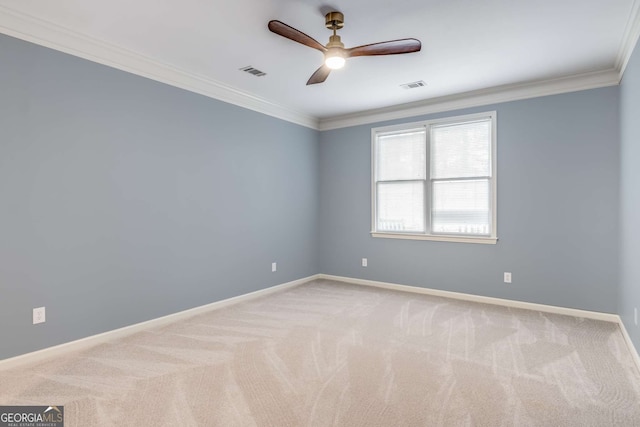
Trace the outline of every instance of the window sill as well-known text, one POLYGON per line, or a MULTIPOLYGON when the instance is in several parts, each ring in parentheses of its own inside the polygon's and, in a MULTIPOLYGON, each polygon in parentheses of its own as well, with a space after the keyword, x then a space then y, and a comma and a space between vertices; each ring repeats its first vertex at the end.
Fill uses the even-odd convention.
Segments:
POLYGON ((398 233, 376 232, 372 231, 370 236, 377 238, 403 239, 418 240, 440 241, 445 242, 470 243, 481 244, 496 244, 498 239, 497 237, 482 237, 460 236, 429 235, 420 234, 398 233))

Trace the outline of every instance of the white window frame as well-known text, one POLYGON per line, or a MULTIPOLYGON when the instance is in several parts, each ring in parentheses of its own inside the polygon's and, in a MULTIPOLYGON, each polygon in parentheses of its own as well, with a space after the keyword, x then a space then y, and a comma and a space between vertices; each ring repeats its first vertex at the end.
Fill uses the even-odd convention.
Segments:
POLYGON ((371 198, 372 202, 371 215, 371 237, 382 238, 422 240, 468 243, 497 244, 497 232, 497 111, 481 113, 473 114, 388 126, 372 128, 371 133, 371 198), (431 185, 433 181, 430 177, 430 127, 434 126, 467 122, 484 119, 491 119, 491 159, 490 196, 491 234, 487 236, 436 234, 431 234, 431 185), (425 182, 427 186, 425 194, 425 219, 427 226, 427 233, 378 231, 376 227, 377 223, 376 158, 376 137, 380 134, 416 129, 422 127, 426 128, 426 141, 427 153, 425 165, 426 173, 425 182))

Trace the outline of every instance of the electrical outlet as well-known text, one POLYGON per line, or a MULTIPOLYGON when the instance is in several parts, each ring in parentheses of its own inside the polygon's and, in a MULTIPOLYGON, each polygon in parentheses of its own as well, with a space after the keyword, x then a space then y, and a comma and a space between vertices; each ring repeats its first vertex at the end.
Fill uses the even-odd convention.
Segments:
POLYGON ((512 283, 512 273, 510 272, 504 272, 504 283, 512 283))
POLYGON ((362 258, 362 267, 366 267, 368 266, 368 262, 367 258, 362 258))
POLYGON ((33 311, 33 324, 37 324, 46 322, 45 311, 45 307, 40 307, 38 308, 34 308, 33 311))
POLYGON ((277 270, 277 263, 275 262, 273 262, 271 268, 272 268, 272 272, 276 272, 277 270))

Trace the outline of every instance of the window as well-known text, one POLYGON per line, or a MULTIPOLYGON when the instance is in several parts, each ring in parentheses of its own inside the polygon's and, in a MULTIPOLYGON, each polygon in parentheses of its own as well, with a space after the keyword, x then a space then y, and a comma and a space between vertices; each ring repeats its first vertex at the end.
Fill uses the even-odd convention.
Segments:
POLYGON ((496 144, 496 112, 480 114, 373 129, 372 134, 373 177, 372 182, 372 236, 377 237, 401 238, 484 243, 496 243, 496 164, 495 160, 496 144))

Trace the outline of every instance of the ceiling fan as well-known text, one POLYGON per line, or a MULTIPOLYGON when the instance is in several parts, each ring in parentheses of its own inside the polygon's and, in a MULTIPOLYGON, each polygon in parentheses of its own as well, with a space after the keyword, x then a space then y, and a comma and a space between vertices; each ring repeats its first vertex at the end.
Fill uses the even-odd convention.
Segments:
POLYGON ((325 62, 319 69, 314 72, 307 82, 307 85, 321 83, 326 80, 332 69, 338 69, 343 67, 346 59, 351 57, 401 54, 421 51, 421 42, 413 38, 402 39, 369 44, 346 49, 336 31, 344 26, 344 17, 342 13, 333 11, 325 14, 325 26, 334 32, 326 46, 325 46, 306 34, 278 20, 269 20, 268 27, 271 32, 320 51, 325 54, 325 62))

